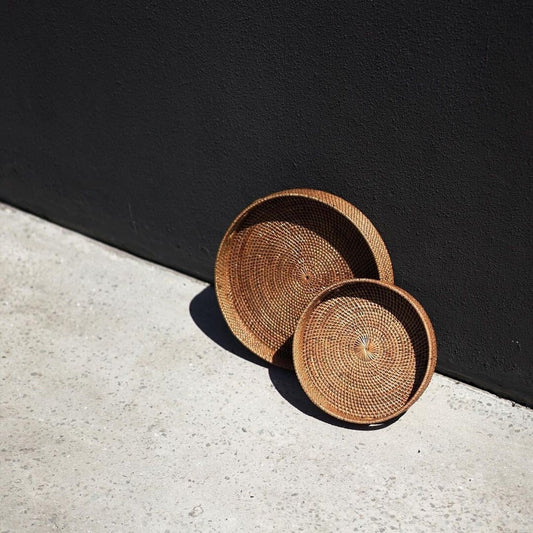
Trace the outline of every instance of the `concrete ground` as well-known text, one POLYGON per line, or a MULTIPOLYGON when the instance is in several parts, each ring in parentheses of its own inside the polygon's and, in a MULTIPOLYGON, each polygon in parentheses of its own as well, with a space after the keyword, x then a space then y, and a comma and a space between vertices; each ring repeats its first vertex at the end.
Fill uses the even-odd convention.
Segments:
POLYGON ((436 374, 424 395, 401 419, 379 430, 354 428, 322 415, 305 397, 293 373, 268 367, 239 345, 227 330, 216 306, 213 289, 196 280, 136 258, 19 211, 2 206, 0 218, 0 531, 177 531, 278 531, 533 532, 533 453, 533 413, 529 409, 436 374))

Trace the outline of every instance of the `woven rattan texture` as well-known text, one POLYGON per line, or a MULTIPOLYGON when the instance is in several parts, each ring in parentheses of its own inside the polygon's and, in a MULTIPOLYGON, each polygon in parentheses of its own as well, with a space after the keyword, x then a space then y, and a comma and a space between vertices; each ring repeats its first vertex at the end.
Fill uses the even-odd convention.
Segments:
POLYGON ((292 337, 300 315, 315 296, 327 287, 340 281, 357 277, 374 278, 393 283, 392 265, 385 246, 377 231, 368 219, 352 205, 333 195, 319 191, 300 189, 277 193, 256 202, 238 216, 224 237, 218 253, 215 272, 216 291, 221 309, 230 328, 241 342, 262 358, 283 367, 292 368, 292 337))
POLYGON ((324 411, 345 421, 368 424, 386 421, 401 414, 420 396, 430 380, 436 364, 436 341, 430 321, 420 304, 402 289, 370 280, 351 280, 326 290, 313 301, 301 317, 294 340, 294 363, 300 383, 311 400, 324 411))

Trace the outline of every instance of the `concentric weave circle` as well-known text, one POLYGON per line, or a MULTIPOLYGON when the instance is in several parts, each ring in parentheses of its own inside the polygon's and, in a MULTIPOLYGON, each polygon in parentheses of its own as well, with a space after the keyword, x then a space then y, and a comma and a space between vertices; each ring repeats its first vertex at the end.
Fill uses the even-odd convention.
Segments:
POLYGON ((336 284, 319 294, 302 314, 294 336, 294 364, 298 378, 306 394, 318 407, 335 417, 350 422, 365 424, 383 422, 401 414, 417 400, 428 385, 436 366, 436 340, 430 320, 420 304, 405 291, 392 285, 373 280, 351 280, 336 284))
POLYGON ((391 261, 383 241, 370 221, 352 205, 338 197, 324 192, 307 189, 294 189, 273 194, 254 202, 237 217, 224 236, 218 252, 215 270, 215 282, 217 297, 223 314, 231 330, 242 343, 262 358, 283 367, 292 368, 292 338, 299 316, 315 296, 327 287, 340 281, 356 277, 377 278, 392 283, 393 277, 391 261))

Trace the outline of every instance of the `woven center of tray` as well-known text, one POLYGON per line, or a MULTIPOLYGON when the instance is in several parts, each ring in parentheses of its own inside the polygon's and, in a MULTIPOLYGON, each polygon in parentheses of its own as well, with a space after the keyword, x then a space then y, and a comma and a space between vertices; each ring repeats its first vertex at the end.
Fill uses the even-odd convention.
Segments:
POLYGON ((355 345, 354 352, 357 358, 362 361, 371 361, 378 357, 380 353, 379 345, 370 338, 366 336, 363 336, 356 339, 355 345))
POLYGON ((356 277, 378 278, 378 273, 375 259, 367 243, 353 223, 330 207, 311 199, 287 197, 274 199, 259 206, 246 217, 232 236, 232 247, 229 272, 234 305, 242 321, 261 342, 270 347, 282 366, 292 366, 292 359, 290 342, 300 315, 315 296, 324 289, 339 281, 356 277))

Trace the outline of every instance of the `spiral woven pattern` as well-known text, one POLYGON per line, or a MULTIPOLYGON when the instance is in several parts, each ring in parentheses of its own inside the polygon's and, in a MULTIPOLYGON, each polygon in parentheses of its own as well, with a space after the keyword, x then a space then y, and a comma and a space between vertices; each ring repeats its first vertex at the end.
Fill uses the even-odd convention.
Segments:
POLYGON ((315 298, 301 317, 294 337, 294 362, 299 381, 310 399, 324 411, 342 420, 363 424, 383 422, 401 414, 415 402, 427 386, 435 369, 436 359, 436 340, 430 320, 420 304, 406 292, 397 287, 372 280, 351 280, 330 287, 315 298))
POLYGON ((364 215, 350 204, 332 194, 306 189, 297 189, 274 194, 255 202, 238 216, 228 230, 221 243, 215 269, 215 280, 217 296, 223 314, 230 328, 245 346, 264 359, 286 368, 292 368, 292 337, 300 315, 315 296, 327 287, 337 282, 355 277, 376 278, 393 283, 392 265, 385 246, 376 229, 364 215))

